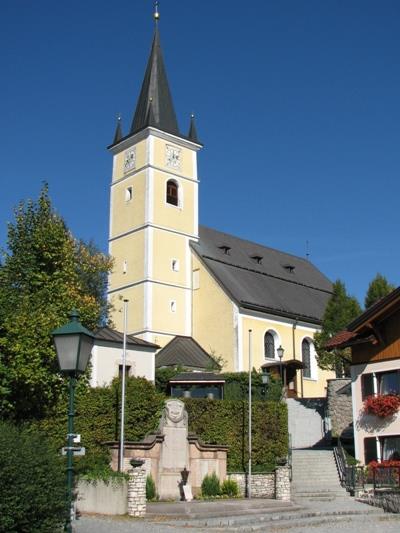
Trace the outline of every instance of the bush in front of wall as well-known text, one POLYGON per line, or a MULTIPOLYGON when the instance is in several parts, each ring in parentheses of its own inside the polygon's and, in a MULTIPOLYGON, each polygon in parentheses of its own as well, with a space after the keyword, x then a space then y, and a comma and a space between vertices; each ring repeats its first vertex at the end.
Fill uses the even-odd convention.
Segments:
POLYGON ((203 497, 215 497, 219 495, 221 491, 220 482, 215 472, 214 471, 211 475, 207 474, 203 479, 201 486, 201 493, 203 497))
POLYGON ((221 494, 230 497, 237 497, 239 494, 239 489, 238 485, 236 481, 232 479, 225 479, 222 484, 221 487, 221 494))
POLYGON ((157 496, 155 483, 150 473, 146 478, 146 500, 149 501, 153 501, 157 499, 157 496))
POLYGON ((7 532, 52 533, 60 531, 66 517, 66 495, 65 458, 53 450, 49 444, 47 436, 29 428, 20 428, 5 422, 0 422, 0 532, 7 532))

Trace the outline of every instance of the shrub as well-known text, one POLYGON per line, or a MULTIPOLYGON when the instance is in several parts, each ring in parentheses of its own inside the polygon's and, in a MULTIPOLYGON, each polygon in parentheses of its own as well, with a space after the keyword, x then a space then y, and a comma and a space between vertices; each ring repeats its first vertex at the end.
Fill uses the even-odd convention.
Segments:
POLYGON ((27 428, 19 428, 8 423, 0 422, 0 531, 11 533, 53 533, 60 530, 66 516, 66 492, 65 459, 51 449, 47 437, 37 431, 27 428))
POLYGON ((157 496, 155 483, 151 475, 149 474, 146 479, 146 499, 149 501, 153 501, 157 499, 157 496))
POLYGON ((236 481, 231 479, 225 479, 221 486, 221 494, 224 495, 231 497, 237 497, 239 494, 239 489, 238 485, 236 481))
POLYGON ((202 496, 209 497, 213 497, 219 495, 221 491, 219 479, 214 471, 211 475, 206 475, 203 479, 201 486, 201 490, 202 496))
POLYGON ((392 416, 399 410, 400 406, 400 395, 395 395, 389 394, 387 395, 368 396, 364 401, 364 409, 367 414, 372 414, 377 416, 381 418, 392 416))

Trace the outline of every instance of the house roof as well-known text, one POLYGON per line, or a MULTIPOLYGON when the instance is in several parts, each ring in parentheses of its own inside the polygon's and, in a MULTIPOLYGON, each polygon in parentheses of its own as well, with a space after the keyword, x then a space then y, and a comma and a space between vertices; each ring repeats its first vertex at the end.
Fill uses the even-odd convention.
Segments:
POLYGON ((205 382, 214 382, 225 383, 225 379, 221 375, 210 372, 184 372, 176 375, 168 381, 171 383, 189 383, 200 382, 204 383, 205 382))
POLYGON ((330 350, 337 348, 343 348, 366 342, 377 343, 376 333, 374 329, 374 325, 380 322, 392 314, 400 308, 400 286, 386 296, 379 300, 360 315, 348 325, 346 330, 340 332, 333 337, 325 344, 325 349, 330 350))
POLYGON ((204 369, 216 364, 214 360, 192 337, 182 336, 177 336, 156 354, 155 361, 155 365, 157 368, 165 366, 180 366, 204 369))
POLYGON ((199 242, 190 244, 193 249, 227 293, 242 307, 287 317, 302 319, 320 325, 327 302, 332 294, 332 283, 308 260, 229 235, 200 225, 199 232, 199 242))
MULTIPOLYGON (((97 329, 94 333, 95 339, 114 343, 121 344, 123 343, 123 333, 122 333, 107 326, 97 329)), ((157 349, 160 347, 156 344, 152 343, 131 335, 127 335, 126 341, 127 345, 134 346, 139 346, 157 349)))

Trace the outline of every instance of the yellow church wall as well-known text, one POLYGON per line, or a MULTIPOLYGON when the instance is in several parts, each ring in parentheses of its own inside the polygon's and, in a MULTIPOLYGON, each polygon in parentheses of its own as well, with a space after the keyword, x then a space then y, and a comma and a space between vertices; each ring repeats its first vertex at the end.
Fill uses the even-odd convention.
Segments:
POLYGON ((187 290, 158 284, 153 284, 152 289, 152 322, 151 329, 158 332, 172 333, 174 335, 184 335, 190 333, 185 331, 186 317, 186 294, 187 290), (170 310, 172 302, 175 302, 175 311, 170 310))
POLYGON ((153 235, 153 278, 156 280, 161 280, 165 282, 180 285, 186 285, 186 258, 185 250, 187 250, 186 237, 181 235, 161 230, 155 229, 153 235), (172 267, 172 260, 178 260, 178 271, 174 271, 172 267))
POLYGON ((220 356, 227 362, 223 369, 225 371, 235 371, 235 340, 234 307, 232 302, 197 257, 193 253, 192 264, 192 269, 199 272, 199 288, 193 291, 193 336, 206 351, 212 355, 219 357, 220 356))
POLYGON ((124 150, 120 152, 114 156, 114 164, 112 182, 116 181, 145 166, 147 162, 146 159, 147 155, 146 146, 146 140, 143 140, 135 144, 136 156, 136 162, 135 167, 130 170, 129 172, 125 173, 124 165, 125 161, 125 154, 127 149, 128 151, 131 147, 124 150))
POLYGON ((127 329, 128 333, 140 331, 143 329, 144 305, 144 285, 141 284, 136 286, 126 288, 122 291, 118 291, 109 295, 109 300, 114 309, 111 315, 113 323, 113 327, 122 333, 124 327, 123 320, 123 298, 128 298, 128 314, 127 329))
MULTIPOLYGON (((252 330, 251 336, 252 342, 252 366, 258 370, 260 369, 262 364, 266 362, 264 355, 264 338, 266 331, 273 331, 277 336, 275 340, 277 346, 281 345, 284 349, 283 361, 293 359, 302 360, 302 353, 301 346, 304 338, 313 340, 315 329, 298 325, 295 329, 294 341, 295 347, 295 353, 293 353, 293 327, 292 323, 279 322, 278 320, 271 320, 245 315, 247 316, 241 316, 243 333, 242 337, 243 369, 247 371, 249 366, 249 329, 252 330)), ((335 377, 334 373, 321 370, 317 365, 315 354, 311 356, 311 378, 303 378, 303 383, 301 383, 301 371, 298 370, 296 374, 296 388, 299 396, 310 397, 321 397, 326 395, 326 381, 335 377)))
POLYGON ((112 196, 111 229, 111 237, 127 232, 136 227, 143 225, 145 216, 145 201, 146 179, 146 172, 142 171, 114 185, 111 192, 112 196), (132 199, 127 202, 126 191, 128 187, 132 187, 132 199))
POLYGON ((154 171, 154 224, 170 228, 188 234, 193 234, 194 230, 194 188, 196 185, 192 182, 185 179, 174 177, 169 174, 158 171, 154 171), (166 203, 166 187, 167 181, 171 178, 178 182, 180 201, 180 205, 176 206, 166 203))
POLYGON ((110 254, 114 259, 114 264, 112 272, 109 278, 109 290, 111 290, 132 283, 143 280, 144 276, 144 260, 143 262, 145 248, 144 241, 144 231, 138 231, 110 242, 110 254), (126 273, 124 273, 123 261, 126 261, 126 273))
POLYGON ((195 154, 192 150, 188 149, 167 141, 154 137, 154 150, 153 161, 155 166, 161 168, 165 168, 166 172, 171 171, 177 174, 192 178, 193 178, 193 169, 195 154), (180 156, 181 162, 179 168, 172 168, 166 164, 166 146, 172 146, 180 150, 180 156))

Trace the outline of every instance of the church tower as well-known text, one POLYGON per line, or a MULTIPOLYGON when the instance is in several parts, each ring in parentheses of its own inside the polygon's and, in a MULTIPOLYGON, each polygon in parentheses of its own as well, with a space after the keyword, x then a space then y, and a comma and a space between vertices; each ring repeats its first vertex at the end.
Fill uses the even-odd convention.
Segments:
POLYGON ((108 296, 114 308, 111 317, 117 330, 123 331, 122 299, 128 299, 128 332, 164 347, 175 335, 192 335, 192 273, 190 241, 198 241, 198 197, 197 152, 202 146, 198 141, 193 115, 187 137, 180 133, 170 92, 161 49, 158 25, 159 14, 156 8, 154 35, 150 55, 129 134, 123 136, 120 118, 118 122, 113 143, 109 148, 113 156, 113 165, 110 202, 109 252, 114 259, 114 267, 109 279, 108 296))

